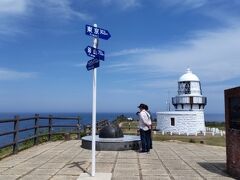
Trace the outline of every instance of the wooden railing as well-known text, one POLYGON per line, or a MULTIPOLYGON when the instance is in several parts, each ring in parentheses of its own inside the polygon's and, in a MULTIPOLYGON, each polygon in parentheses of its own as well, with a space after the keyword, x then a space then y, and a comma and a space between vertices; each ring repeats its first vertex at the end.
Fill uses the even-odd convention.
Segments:
MULTIPOLYGON (((19 144, 20 144, 29 140, 33 140, 33 145, 39 144, 39 138, 47 135, 47 141, 51 140, 52 136, 58 134, 70 135, 71 134, 77 134, 77 138, 80 139, 81 133, 86 134, 91 134, 92 126, 90 125, 84 125, 80 124, 81 117, 57 117, 50 115, 46 117, 40 116, 39 114, 35 114, 35 116, 27 118, 20 118, 20 116, 15 116, 14 119, 0 120, 0 125, 8 123, 8 129, 10 127, 9 123, 12 123, 12 130, 3 131, 5 130, 0 127, 0 138, 12 135, 12 137, 8 138, 8 142, 4 144, 0 144, 0 149, 11 146, 13 147, 12 153, 17 153, 19 149, 19 144), (24 125, 23 123, 24 121, 26 126, 27 125, 26 121, 31 123, 27 123, 32 125, 23 127, 19 127, 24 125), (25 137, 20 138, 20 133, 25 132, 25 137), (68 119, 69 121, 73 120, 75 123, 66 123, 68 119), (40 123, 45 121, 45 123, 43 124, 40 123), (34 133, 30 133, 31 130, 34 133), (62 121, 63 123, 58 123, 62 121)), ((96 123, 97 132, 103 127, 110 123, 108 120, 101 120, 96 123)))
POLYGON ((80 117, 55 117, 51 115, 47 117, 42 117, 38 115, 40 114, 36 114, 34 117, 26 118, 19 118, 21 117, 17 116, 16 115, 14 119, 0 120, 0 124, 14 123, 11 125, 13 126, 12 130, 6 131, 4 133, 3 129, 4 128, 0 129, 0 137, 2 137, 12 135, 12 137, 10 141, 4 144, 0 144, 0 149, 10 146, 14 147, 13 148, 13 153, 17 153, 19 149, 19 144, 29 140, 34 140, 34 145, 37 145, 39 142, 39 138, 42 136, 47 136, 47 140, 51 140, 52 135, 57 134, 73 133, 77 134, 77 138, 80 139, 81 127, 80 121, 80 117), (33 122, 27 124, 34 124, 31 126, 20 127, 20 123, 25 122, 27 121, 31 121, 33 122), (77 122, 70 124, 66 124, 67 120, 73 120, 77 122), (25 137, 21 139, 19 134, 23 132, 25 132, 25 137), (62 121, 64 123, 56 124, 56 121, 58 122, 62 121), (45 124, 41 125, 41 121, 45 121, 45 124), (54 128, 58 128, 58 129, 54 131, 54 128), (29 133, 32 129, 33 133, 29 133))

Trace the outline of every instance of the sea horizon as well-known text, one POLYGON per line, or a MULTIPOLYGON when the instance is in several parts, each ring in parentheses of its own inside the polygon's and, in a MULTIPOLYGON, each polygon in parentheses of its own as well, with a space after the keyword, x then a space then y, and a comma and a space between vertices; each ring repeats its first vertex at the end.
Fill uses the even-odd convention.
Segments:
MULTIPOLYGON (((81 122, 84 124, 87 124, 91 122, 92 116, 92 112, 41 112, 37 113, 29 112, 4 112, 0 113, 0 120, 8 119, 12 119, 16 116, 20 116, 20 118, 25 117, 32 117, 36 114, 38 114, 41 116, 47 116, 51 115, 61 117, 75 117, 79 116, 81 118, 81 122)), ((123 115, 128 118, 136 119, 138 118, 136 114, 136 112, 97 112, 96 117, 97 121, 104 120, 114 121, 117 117, 118 116, 123 115)), ((212 122, 214 121, 219 122, 223 122, 225 121, 225 117, 224 113, 205 113, 205 121, 208 122, 212 122)), ((157 118, 156 115, 156 113, 152 113, 153 119, 157 118)))

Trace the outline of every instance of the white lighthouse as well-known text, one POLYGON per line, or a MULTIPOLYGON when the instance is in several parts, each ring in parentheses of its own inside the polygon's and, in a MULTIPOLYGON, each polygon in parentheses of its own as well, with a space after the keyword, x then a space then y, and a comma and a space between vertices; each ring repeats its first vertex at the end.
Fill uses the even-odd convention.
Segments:
POLYGON ((178 95, 172 98, 172 103, 175 108, 175 111, 157 112, 157 129, 161 131, 174 133, 189 134, 195 134, 201 132, 205 132, 204 109, 207 102, 207 98, 202 95, 201 84, 199 78, 189 69, 187 69, 186 73, 181 76, 178 81, 178 95))

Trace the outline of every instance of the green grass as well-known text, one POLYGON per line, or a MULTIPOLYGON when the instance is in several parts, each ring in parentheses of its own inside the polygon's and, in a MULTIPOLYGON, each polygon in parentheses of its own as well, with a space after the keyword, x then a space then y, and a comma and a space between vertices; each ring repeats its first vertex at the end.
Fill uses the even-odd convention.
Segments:
POLYGON ((12 150, 12 147, 6 147, 1 149, 0 150, 0 159, 1 159, 7 156, 7 155, 11 154, 12 150))
MULTIPOLYGON (((213 136, 209 135, 203 136, 192 136, 176 135, 172 135, 172 136, 168 134, 163 135, 159 134, 153 134, 153 140, 156 141, 177 141, 193 143, 204 144, 216 146, 221 146, 225 147, 226 145, 226 141, 224 136, 213 136)), ((138 128, 138 122, 136 121, 121 121, 121 127, 124 134, 135 135, 137 134, 138 128), (130 124, 130 130, 129 127, 129 122, 130 124)), ((207 122, 206 125, 208 127, 216 127, 223 130, 225 129, 225 124, 221 122, 220 123, 216 122, 207 122)), ((154 122, 153 125, 154 128, 156 126, 156 122, 154 122)))
POLYGON ((221 136, 180 136, 182 135, 178 136, 174 135, 172 136, 168 135, 164 135, 156 134, 158 135, 153 135, 153 140, 158 141, 175 141, 173 140, 184 142, 195 143, 200 144, 204 144, 216 146, 221 146, 225 147, 226 146, 225 141, 225 137, 221 136))

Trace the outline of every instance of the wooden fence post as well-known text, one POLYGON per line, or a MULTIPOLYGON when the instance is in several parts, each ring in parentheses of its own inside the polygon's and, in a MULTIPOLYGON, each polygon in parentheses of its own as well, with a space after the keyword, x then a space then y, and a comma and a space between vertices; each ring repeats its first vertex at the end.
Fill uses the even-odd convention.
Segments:
POLYGON ((81 128, 80 123, 80 116, 78 116, 77 120, 78 118, 78 126, 77 124, 78 128, 77 139, 80 139, 80 132, 81 128))
POLYGON ((14 124, 14 128, 13 143, 14 141, 13 148, 13 152, 15 155, 18 151, 19 146, 18 142, 19 138, 19 116, 15 116, 14 124))
POLYGON ((48 141, 52 140, 51 139, 52 133, 52 115, 49 115, 48 129, 48 141))
POLYGON ((35 114, 35 118, 33 119, 35 119, 35 123, 34 136, 34 145, 40 144, 39 143, 39 114, 35 114))
POLYGON ((85 125, 83 126, 84 134, 85 135, 87 135, 87 126, 85 125))

